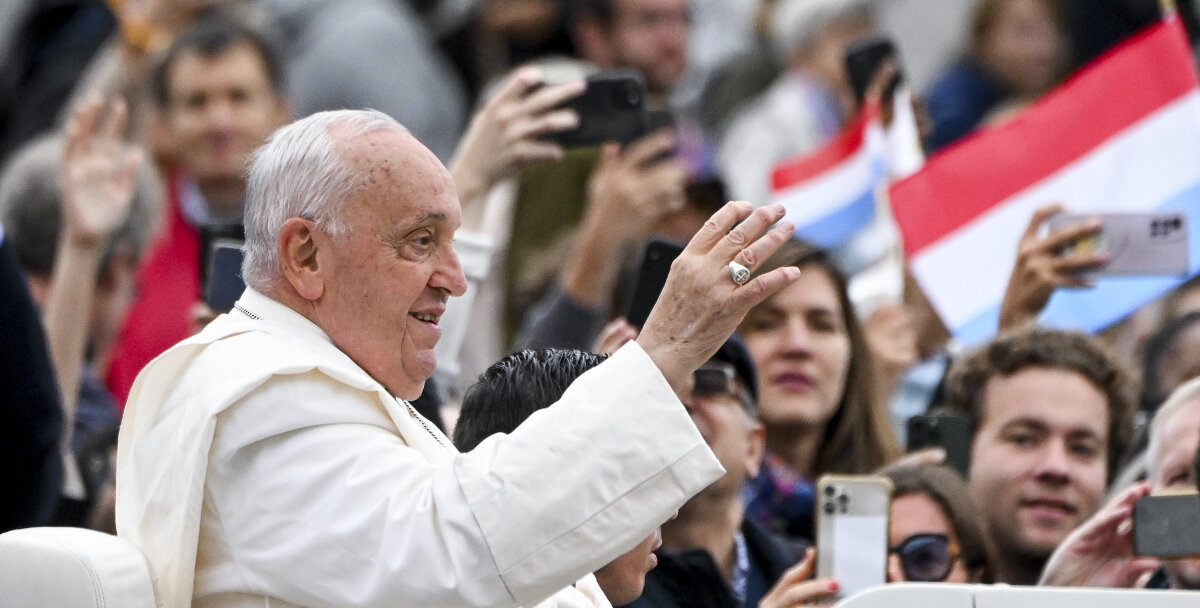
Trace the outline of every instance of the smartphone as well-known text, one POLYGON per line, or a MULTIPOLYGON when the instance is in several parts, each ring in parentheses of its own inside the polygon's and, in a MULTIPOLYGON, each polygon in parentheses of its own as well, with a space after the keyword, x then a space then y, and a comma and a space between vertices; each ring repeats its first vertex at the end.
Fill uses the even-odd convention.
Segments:
POLYGON ((816 500, 817 522, 817 576, 834 578, 840 585, 838 597, 847 597, 861 590, 886 583, 886 574, 890 502, 893 488, 891 481, 883 476, 859 476, 823 475, 818 479, 816 500))
POLYGON ((1135 555, 1165 558, 1178 558, 1200 556, 1200 496, 1195 492, 1157 495, 1143 497, 1135 503, 1133 521, 1133 543, 1135 555))
POLYGON ((1064 249, 1060 254, 1085 253, 1106 253, 1110 261, 1103 267, 1088 273, 1098 276, 1133 275, 1172 275, 1183 276, 1188 274, 1189 248, 1187 216, 1184 212, 1165 211, 1160 212, 1080 214, 1060 214, 1052 217, 1048 223, 1050 230, 1057 231, 1098 218, 1103 223, 1099 233, 1079 240, 1064 249))
POLYGON ((210 277, 209 266, 211 259, 211 253, 215 242, 219 240, 231 240, 240 242, 245 240, 244 225, 240 222, 213 222, 202 224, 199 228, 199 283, 202 289, 198 296, 203 298, 203 287, 210 277))
POLYGON ((946 453, 946 464, 966 479, 968 471, 971 443, 971 434, 969 422, 964 416, 953 413, 941 413, 912 416, 906 423, 907 449, 911 452, 932 447, 941 447, 946 453))
POLYGON ((204 302, 214 311, 220 313, 229 312, 246 288, 241 274, 243 255, 243 241, 234 239, 220 238, 211 242, 208 258, 207 272, 202 289, 204 302))
POLYGON ((585 92, 559 106, 574 109, 579 117, 579 125, 574 129, 551 134, 546 137, 565 147, 593 146, 610 141, 628 143, 647 133, 646 84, 641 74, 634 70, 623 69, 602 72, 587 78, 585 92))
POLYGON ((647 319, 665 284, 671 265, 683 250, 683 246, 666 240, 656 238, 649 241, 644 248, 630 299, 625 312, 625 318, 631 324, 640 329, 647 319))
MULTIPOLYGON (((886 37, 876 37, 855 42, 848 47, 845 56, 845 65, 848 79, 852 87, 857 102, 860 106, 864 100, 870 84, 883 62, 890 59, 895 61, 898 56, 894 43, 886 37)), ((889 100, 893 97, 896 89, 902 81, 898 60, 895 78, 887 84, 884 93, 884 99, 889 100)))

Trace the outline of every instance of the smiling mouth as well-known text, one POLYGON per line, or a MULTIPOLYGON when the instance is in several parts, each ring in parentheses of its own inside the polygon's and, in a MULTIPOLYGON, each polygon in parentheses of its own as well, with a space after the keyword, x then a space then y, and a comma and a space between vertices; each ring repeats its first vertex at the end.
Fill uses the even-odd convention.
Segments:
POLYGON ((440 315, 429 313, 410 313, 410 316, 424 322, 431 323, 436 325, 440 319, 440 315))
POLYGON ((1056 500, 1042 499, 1031 499, 1023 502, 1023 506, 1028 508, 1043 509, 1060 512, 1064 515, 1072 515, 1077 511, 1074 507, 1068 503, 1056 500))

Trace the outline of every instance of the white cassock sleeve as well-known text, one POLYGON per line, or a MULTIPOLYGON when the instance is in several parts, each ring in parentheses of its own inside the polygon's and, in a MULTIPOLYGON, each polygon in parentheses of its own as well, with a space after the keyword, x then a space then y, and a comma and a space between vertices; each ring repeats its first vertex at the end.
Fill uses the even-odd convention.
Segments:
POLYGON ((492 437, 473 451, 436 466, 401 440, 385 413, 371 397, 315 371, 272 379, 219 416, 207 474, 195 588, 196 599, 254 593, 305 606, 484 606, 533 605, 631 548, 691 497, 721 475, 722 470, 661 374, 640 348, 632 344, 573 384, 559 403, 530 417, 513 435, 492 437))

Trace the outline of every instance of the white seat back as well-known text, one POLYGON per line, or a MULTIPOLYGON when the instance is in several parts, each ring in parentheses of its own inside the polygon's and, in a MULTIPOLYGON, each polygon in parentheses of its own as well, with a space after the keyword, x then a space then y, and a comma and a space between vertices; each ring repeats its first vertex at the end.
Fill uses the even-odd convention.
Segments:
POLYGON ((1193 591, 1177 591, 1080 587, 1073 588, 996 585, 972 585, 937 583, 898 583, 884 585, 865 590, 839 602, 836 608, 927 608, 933 606, 941 608, 1123 608, 1127 607, 1150 608, 1179 608, 1200 606, 1200 593, 1193 591))
POLYGON ((127 541, 112 535, 85 529, 43 527, 15 530, 0 535, 0 604, 5 608, 155 608, 156 604, 150 572, 142 553, 127 541))

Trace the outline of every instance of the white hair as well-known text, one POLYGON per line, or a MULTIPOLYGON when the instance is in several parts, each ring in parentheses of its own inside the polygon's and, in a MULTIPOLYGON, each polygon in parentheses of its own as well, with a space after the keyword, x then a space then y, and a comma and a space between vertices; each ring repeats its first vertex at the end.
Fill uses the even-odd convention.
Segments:
POLYGON ((875 15, 876 0, 779 0, 772 13, 771 31, 779 56, 786 63, 799 54, 807 51, 815 45, 821 33, 832 24, 849 21, 866 19, 873 20, 875 15))
POLYGON ((1163 437, 1169 420, 1186 407, 1200 405, 1200 378, 1194 378, 1176 388, 1156 411, 1149 427, 1149 441, 1147 451, 1147 465, 1148 473, 1152 477, 1159 473, 1163 437))
POLYGON ((348 161, 338 144, 371 133, 389 130, 408 131, 390 116, 374 110, 340 110, 316 113, 278 129, 253 154, 250 161, 244 217, 246 237, 242 273, 247 286, 264 291, 283 276, 276 244, 281 226, 293 217, 307 218, 332 236, 340 236, 345 229, 341 219, 343 204, 359 183, 359 170, 348 161), (330 132, 335 125, 338 129, 337 141, 330 132))

